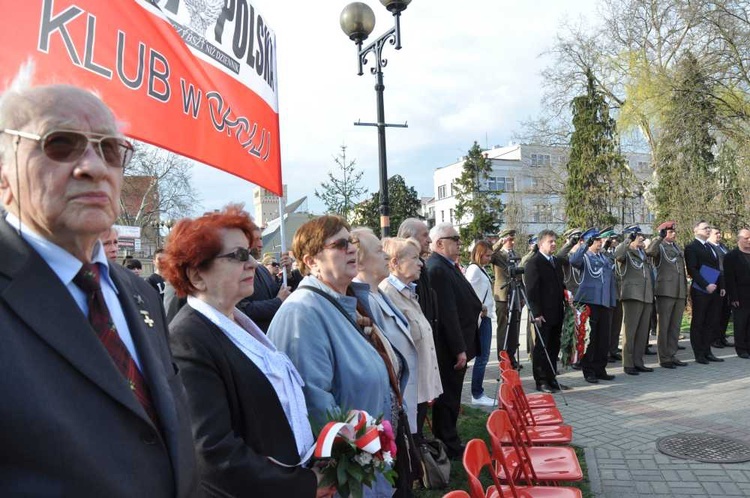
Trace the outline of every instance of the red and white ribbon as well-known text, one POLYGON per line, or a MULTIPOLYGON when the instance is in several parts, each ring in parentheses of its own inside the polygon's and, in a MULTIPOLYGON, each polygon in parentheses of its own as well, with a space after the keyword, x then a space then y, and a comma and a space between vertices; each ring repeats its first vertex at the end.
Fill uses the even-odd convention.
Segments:
POLYGON ((332 448, 337 438, 341 437, 357 446, 361 450, 371 454, 374 454, 381 450, 381 445, 377 427, 373 425, 367 428, 362 436, 357 439, 356 434, 370 423, 370 416, 364 411, 351 411, 347 422, 330 422, 325 425, 318 437, 315 447, 314 454, 316 458, 326 458, 332 456, 332 448))

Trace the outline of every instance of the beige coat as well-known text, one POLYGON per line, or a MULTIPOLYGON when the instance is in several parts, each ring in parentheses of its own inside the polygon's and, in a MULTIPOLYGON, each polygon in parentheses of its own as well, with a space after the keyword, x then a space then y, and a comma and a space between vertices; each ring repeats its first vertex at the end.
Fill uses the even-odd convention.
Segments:
POLYGON ((415 294, 411 296, 405 288, 403 293, 398 291, 386 278, 380 283, 379 287, 383 292, 404 315, 408 322, 411 335, 417 351, 418 376, 417 395, 417 403, 428 402, 438 397, 443 391, 438 366, 432 330, 429 322, 422 312, 415 294))

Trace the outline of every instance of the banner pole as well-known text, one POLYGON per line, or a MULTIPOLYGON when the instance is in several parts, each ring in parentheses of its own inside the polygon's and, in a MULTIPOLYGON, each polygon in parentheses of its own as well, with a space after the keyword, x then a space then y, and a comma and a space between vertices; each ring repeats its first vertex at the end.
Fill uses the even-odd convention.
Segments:
MULTIPOLYGON (((283 195, 278 198, 280 218, 280 238, 281 254, 280 256, 287 252, 285 232, 285 205, 283 195)), ((282 282, 284 286, 287 286, 287 272, 286 267, 282 266, 282 282)))

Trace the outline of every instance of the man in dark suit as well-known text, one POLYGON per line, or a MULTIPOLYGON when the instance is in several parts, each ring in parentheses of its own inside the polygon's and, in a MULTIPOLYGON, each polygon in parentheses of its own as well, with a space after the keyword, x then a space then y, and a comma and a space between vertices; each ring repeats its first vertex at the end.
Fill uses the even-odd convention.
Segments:
POLYGON ((709 224, 703 220, 695 225, 694 230, 695 239, 685 247, 685 262, 687 271, 693 281, 690 291, 692 306, 692 316, 690 328, 690 340, 697 363, 706 364, 710 362, 723 362, 724 360, 716 357, 711 350, 711 342, 718 332, 721 306, 721 299, 724 293, 720 272, 719 258, 708 240, 711 228, 709 224), (702 268, 705 274, 714 273, 719 276, 709 282, 701 272, 702 268))
POLYGON ((541 340, 536 340, 532 354, 533 373, 537 390, 544 392, 557 392, 561 389, 570 389, 559 383, 556 378, 558 357, 560 348, 565 302, 565 289, 562 265, 555 259, 556 243, 556 234, 550 230, 542 230, 538 236, 537 244, 539 251, 529 259, 525 266, 525 281, 527 292, 529 311, 538 330, 541 340))
POLYGON ((734 325, 734 346, 738 356, 745 359, 750 359, 750 229, 744 228, 739 231, 737 241, 739 246, 728 253, 724 259, 725 282, 728 300, 733 309, 734 325))
POLYGON ((93 93, 67 85, 8 89, 0 101, 0 197, 8 215, 0 221, 0 328, 4 338, 0 353, 0 441, 0 496, 185 497, 196 495, 195 457, 184 390, 169 352, 163 308, 155 291, 144 281, 118 265, 109 263, 98 237, 118 216, 124 167, 132 154, 132 146, 120 136, 113 113, 93 93))
MULTIPOLYGON (((255 290, 253 294, 244 299, 238 304, 238 308, 251 318, 262 331, 267 332, 272 319, 285 299, 290 295, 289 287, 280 284, 262 264, 258 264, 255 275, 255 290)), ((253 235, 253 245, 250 249, 251 255, 260 262, 263 246, 261 231, 257 229, 253 235)), ((284 254, 281 259, 281 264, 289 270, 291 263, 289 256, 284 254)))
POLYGON ((441 223, 432 228, 429 235, 432 242, 432 253, 426 264, 432 286, 436 293, 440 319, 438 328, 434 338, 439 369, 444 392, 433 404, 433 433, 445 443, 450 457, 457 458, 463 454, 463 446, 459 438, 456 427, 460 406, 460 401, 467 362, 475 357, 478 343, 478 327, 482 304, 470 284, 463 275, 456 264, 460 251, 460 238, 454 227, 448 223, 441 223))
MULTIPOLYGON (((721 299, 721 308, 719 314, 719 325, 717 330, 717 334, 712 340, 711 347, 722 348, 735 346, 727 338, 726 332, 731 317, 732 309, 725 293, 721 299)), ((714 251, 718 256, 720 269, 723 277, 724 271, 724 259, 729 250, 723 242, 723 237, 721 229, 713 226, 708 241, 711 244, 714 251)))

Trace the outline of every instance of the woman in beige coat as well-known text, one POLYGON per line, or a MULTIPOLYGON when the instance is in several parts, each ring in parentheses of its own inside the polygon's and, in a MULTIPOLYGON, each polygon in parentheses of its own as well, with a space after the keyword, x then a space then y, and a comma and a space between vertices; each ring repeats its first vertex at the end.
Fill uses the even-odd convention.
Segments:
POLYGON ((388 238, 383 241, 383 248, 388 255, 390 275, 379 284, 379 288, 383 291, 407 318, 411 335, 417 351, 418 376, 417 395, 417 424, 414 430, 416 439, 422 439, 422 430, 427 413, 428 403, 439 396, 443 391, 438 368, 432 329, 429 322, 422 312, 415 291, 416 286, 414 282, 419 278, 423 264, 419 257, 420 251, 419 243, 412 239, 388 238))

